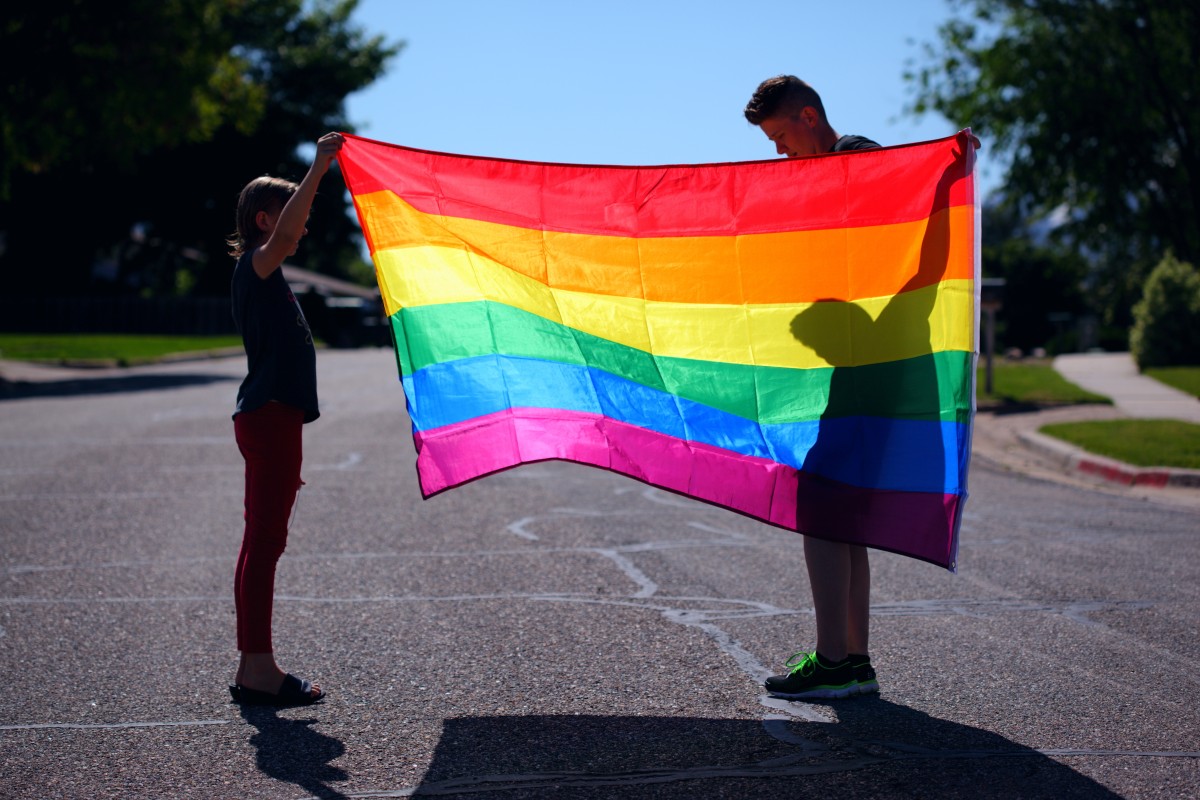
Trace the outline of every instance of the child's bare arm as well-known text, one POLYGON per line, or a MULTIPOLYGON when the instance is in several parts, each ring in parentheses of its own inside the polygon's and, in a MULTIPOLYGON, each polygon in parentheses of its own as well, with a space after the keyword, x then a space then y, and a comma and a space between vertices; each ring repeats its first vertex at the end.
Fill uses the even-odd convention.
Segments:
POLYGON ((306 224, 319 182, 342 146, 344 140, 340 133, 328 133, 317 141, 317 152, 313 162, 298 188, 274 220, 265 212, 270 230, 267 241, 253 253, 253 268, 260 278, 265 278, 281 265, 286 258, 294 253, 300 240, 306 232, 306 224))

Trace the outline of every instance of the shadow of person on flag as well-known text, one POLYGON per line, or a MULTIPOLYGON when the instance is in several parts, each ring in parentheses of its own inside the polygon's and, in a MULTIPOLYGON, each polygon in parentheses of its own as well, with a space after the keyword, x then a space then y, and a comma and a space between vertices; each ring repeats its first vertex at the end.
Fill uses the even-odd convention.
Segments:
MULTIPOLYGON (((882 314, 874 320, 859 304, 824 299, 801 312, 792 323, 793 333, 830 365, 824 411, 817 422, 815 439, 804 457, 798 480, 797 531, 822 538, 904 552, 914 543, 900 539, 900 529, 912 527, 913 513, 927 504, 940 520, 945 483, 946 463, 942 429, 938 419, 939 397, 937 375, 932 353, 896 362, 857 365, 838 362, 849 352, 874 350, 878 339, 894 331, 882 314)), ((928 340, 928 322, 912 307, 903 309, 909 329, 922 328, 928 340)))
MULTIPOLYGON (((954 568, 951 534, 964 491, 966 440, 970 417, 969 379, 963 390, 964 365, 971 364, 971 354, 948 350, 935 338, 932 320, 945 313, 944 301, 955 291, 974 291, 943 280, 950 255, 949 187, 966 173, 963 147, 938 181, 916 258, 916 268, 890 298, 851 301, 838 298, 822 299, 804 308, 791 322, 791 335, 829 364, 827 394, 812 445, 803 458, 798 478, 796 530, 814 537, 893 551, 954 568)), ((901 264, 914 256, 891 254, 901 264)))

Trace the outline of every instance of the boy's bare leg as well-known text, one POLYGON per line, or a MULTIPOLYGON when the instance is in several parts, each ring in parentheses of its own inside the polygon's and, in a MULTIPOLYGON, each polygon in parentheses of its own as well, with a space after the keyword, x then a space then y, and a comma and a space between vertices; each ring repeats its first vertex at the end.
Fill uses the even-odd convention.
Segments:
POLYGON ((869 655, 870 569, 867 548, 860 546, 849 546, 850 556, 850 577, 847 637, 847 652, 860 655, 869 655))
POLYGON ((869 654, 870 571, 867 548, 805 536, 804 547, 807 567, 812 589, 817 631, 816 649, 827 659, 839 661, 850 653, 869 654))
POLYGON ((848 652, 848 635, 852 568, 851 545, 805 536, 804 547, 807 568, 812 590, 817 632, 816 650, 825 658, 837 662, 845 658, 848 652))

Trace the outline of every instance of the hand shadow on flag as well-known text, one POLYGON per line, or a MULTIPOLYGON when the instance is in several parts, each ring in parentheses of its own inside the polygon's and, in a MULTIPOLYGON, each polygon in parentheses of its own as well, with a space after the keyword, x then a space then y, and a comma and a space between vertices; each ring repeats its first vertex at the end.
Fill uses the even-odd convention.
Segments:
POLYGON ((413 795, 517 794, 522 797, 643 797, 693 799, 704 797, 928 797, 972 799, 1054 797, 1116 798, 1101 785, 1037 751, 985 730, 942 720, 878 698, 858 698, 832 706, 838 722, 599 715, 486 716, 446 718, 430 765, 413 795))
POLYGON ((947 464, 947 452, 956 452, 956 442, 947 442, 941 420, 943 402, 953 403, 953 398, 941 398, 930 320, 938 299, 937 287, 947 270, 950 254, 950 219, 948 210, 951 184, 966 172, 961 149, 938 181, 919 253, 919 267, 874 319, 861 305, 846 299, 826 298, 810 304, 791 320, 791 335, 832 366, 827 393, 813 442, 804 457, 797 481, 797 530, 823 538, 897 550, 895 534, 880 529, 880 520, 906 520, 912 532, 900 532, 899 538, 921 537, 946 527, 944 495, 958 490, 959 464, 947 464), (913 349, 927 348, 922 354, 900 360, 872 363, 871 354, 892 353, 899 338, 913 349))
POLYGON ((346 747, 340 740, 313 730, 314 719, 292 719, 279 717, 277 709, 265 706, 240 706, 241 717, 258 730, 249 740, 256 750, 256 766, 261 773, 278 781, 295 784, 313 797, 323 800, 342 800, 348 796, 328 786, 329 781, 348 781, 349 775, 346 771, 329 763, 345 754, 346 747))

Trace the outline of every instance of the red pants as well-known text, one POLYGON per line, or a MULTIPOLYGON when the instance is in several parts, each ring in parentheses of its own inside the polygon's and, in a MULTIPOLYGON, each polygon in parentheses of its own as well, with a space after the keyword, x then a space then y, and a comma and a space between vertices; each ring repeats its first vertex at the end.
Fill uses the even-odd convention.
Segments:
POLYGON ((303 410, 276 402, 271 402, 260 408, 234 416, 235 438, 245 461, 245 531, 235 573, 235 599, 238 651, 250 653, 273 653, 271 631, 275 572, 277 562, 285 550, 290 516, 301 482, 303 410))

